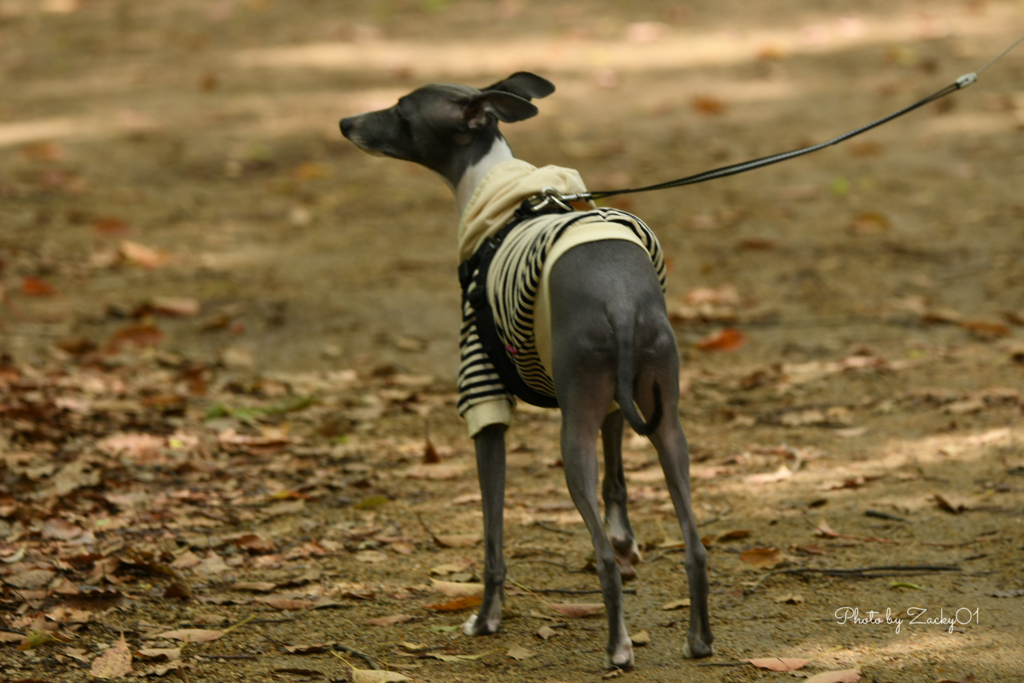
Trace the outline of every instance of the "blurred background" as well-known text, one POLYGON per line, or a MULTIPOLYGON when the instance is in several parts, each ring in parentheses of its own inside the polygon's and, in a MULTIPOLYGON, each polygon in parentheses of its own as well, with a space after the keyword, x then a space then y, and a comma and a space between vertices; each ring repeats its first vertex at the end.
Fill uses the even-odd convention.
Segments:
MULTIPOLYGON (((26 363, 96 348, 147 345, 238 368, 306 370, 388 366, 454 377, 459 309, 455 253, 456 209, 447 187, 415 165, 363 155, 339 135, 340 117, 390 105, 402 94, 430 81, 486 85, 517 70, 533 70, 558 85, 536 119, 505 128, 515 153, 533 163, 576 167, 593 190, 652 183, 824 140, 898 109, 980 67, 1024 31, 1024 5, 1019 0, 820 2, 579 2, 420 0, 360 1, 207 0, 0 0, 0 350, 26 363)), ((985 74, 978 85, 837 148, 737 178, 617 200, 655 228, 670 260, 669 304, 685 356, 704 364, 812 359, 846 353, 865 345, 884 350, 1018 335, 1024 303, 1021 268, 1024 231, 1024 50, 1018 49, 985 74)))

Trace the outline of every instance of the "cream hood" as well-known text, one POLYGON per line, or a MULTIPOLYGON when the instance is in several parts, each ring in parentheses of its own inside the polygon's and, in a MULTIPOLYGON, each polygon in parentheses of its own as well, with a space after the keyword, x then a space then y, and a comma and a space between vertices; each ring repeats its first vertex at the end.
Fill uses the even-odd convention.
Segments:
POLYGON ((459 223, 458 238, 458 254, 460 263, 471 257, 485 240, 507 224, 522 201, 548 187, 552 187, 564 194, 586 193, 586 188, 577 170, 548 165, 539 169, 522 160, 510 159, 497 164, 486 173, 466 206, 459 223))

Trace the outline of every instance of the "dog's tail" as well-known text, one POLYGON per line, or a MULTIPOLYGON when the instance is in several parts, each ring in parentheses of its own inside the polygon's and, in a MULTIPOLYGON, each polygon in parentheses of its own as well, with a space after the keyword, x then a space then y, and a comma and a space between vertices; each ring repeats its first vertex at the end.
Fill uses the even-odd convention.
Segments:
POLYGON ((654 404, 653 412, 649 420, 645 423, 634 402, 634 367, 635 363, 634 346, 634 332, 635 328, 633 324, 616 325, 617 357, 616 386, 616 400, 625 419, 637 434, 647 437, 657 429, 663 414, 663 405, 659 386, 656 380, 653 382, 654 404))

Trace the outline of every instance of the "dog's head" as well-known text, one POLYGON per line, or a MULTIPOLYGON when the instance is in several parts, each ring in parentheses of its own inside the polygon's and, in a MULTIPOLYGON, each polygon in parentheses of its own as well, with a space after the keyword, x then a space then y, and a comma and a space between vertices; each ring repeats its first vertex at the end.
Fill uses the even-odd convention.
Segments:
POLYGON ((498 133, 498 122, 511 123, 531 118, 539 112, 531 98, 542 98, 554 92, 554 85, 542 77, 526 72, 519 72, 482 90, 463 85, 435 84, 422 87, 400 98, 397 104, 387 109, 344 118, 340 121, 341 133, 363 151, 421 164, 451 180, 459 178, 459 167, 486 153, 498 133))

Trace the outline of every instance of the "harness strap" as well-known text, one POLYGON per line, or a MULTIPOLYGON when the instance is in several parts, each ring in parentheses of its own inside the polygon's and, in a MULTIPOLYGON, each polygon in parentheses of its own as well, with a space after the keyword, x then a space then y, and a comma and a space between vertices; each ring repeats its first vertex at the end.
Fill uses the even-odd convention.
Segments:
POLYGON ((474 254, 459 265, 459 278, 464 302, 469 304, 474 313, 477 332, 481 344, 506 390, 524 402, 540 407, 558 408, 557 398, 537 392, 526 383, 499 337, 492 309, 488 300, 486 287, 488 271, 496 253, 506 237, 515 227, 528 220, 548 213, 569 213, 560 209, 546 208, 539 211, 526 199, 517 210, 513 218, 498 232, 486 240, 474 254))

